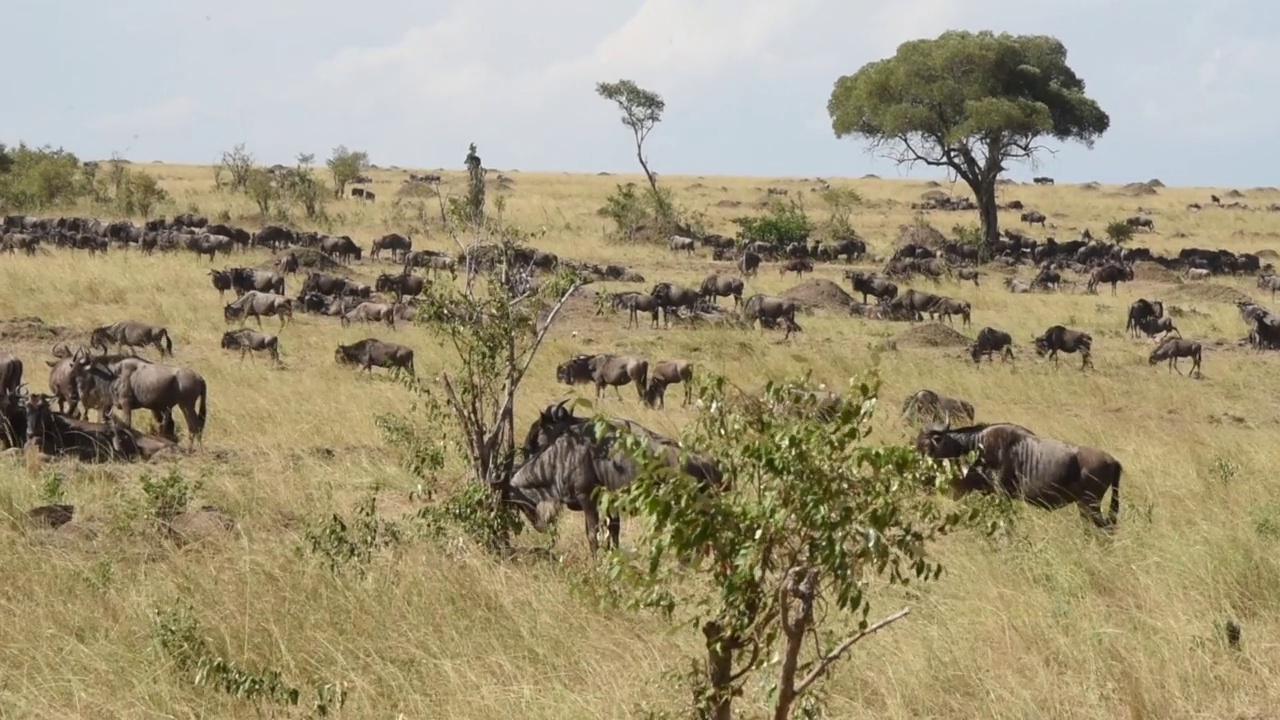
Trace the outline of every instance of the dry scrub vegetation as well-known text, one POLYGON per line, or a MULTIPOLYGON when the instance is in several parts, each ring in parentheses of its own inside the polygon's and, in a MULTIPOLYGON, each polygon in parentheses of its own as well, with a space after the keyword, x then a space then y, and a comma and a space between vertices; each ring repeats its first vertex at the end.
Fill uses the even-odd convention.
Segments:
MULTIPOLYGON (((198 624, 214 651, 253 671, 276 669, 300 689, 303 710, 342 683, 346 717, 619 718, 672 694, 661 674, 700 649, 698 636, 645 615, 597 608, 579 514, 562 515, 554 560, 498 564, 468 544, 404 540, 376 556, 363 579, 333 575, 299 547, 336 511, 346 518, 375 485, 378 516, 393 522, 413 514, 424 492, 374 425, 382 413, 410 411, 414 396, 378 371, 368 377, 335 364, 333 346, 374 335, 413 347, 419 375, 431 379, 453 362, 439 338, 415 326, 370 329, 301 314, 280 334, 285 368, 244 362, 217 347, 225 325, 207 261, 186 253, 149 257, 113 250, 106 258, 56 249, 40 257, 0 257, 0 319, 36 315, 47 325, 80 330, 126 318, 164 324, 175 334, 176 362, 200 370, 211 386, 205 449, 175 465, 196 504, 216 504, 238 520, 235 532, 183 547, 136 535, 142 472, 163 479, 167 470, 141 466, 34 465, 0 459, 0 508, 12 517, 50 497, 65 497, 95 539, 39 530, 15 520, 0 529, 4 581, 0 593, 0 717, 246 717, 244 701, 178 680, 157 648, 198 624), (186 603, 191 615, 153 613, 186 603)), ((623 352, 690 360, 747 388, 804 371, 834 390, 873 368, 883 377, 878 441, 907 439, 894 411, 904 396, 925 387, 974 402, 979 421, 1014 421, 1045 435, 1107 449, 1124 464, 1122 525, 1110 539, 1087 529, 1072 509, 1052 514, 1018 506, 1015 528, 992 541, 966 531, 948 536, 935 548, 945 575, 927 588, 885 591, 878 612, 910 604, 914 613, 858 647, 825 686, 831 718, 1263 718, 1280 706, 1280 486, 1271 465, 1280 417, 1277 359, 1235 345, 1245 331, 1223 285, 1267 303, 1247 277, 1194 284, 1139 268, 1136 281, 1099 294, 1008 295, 991 269, 980 287, 942 282, 942 292, 972 302, 975 330, 987 324, 1008 330, 1020 345, 1017 365, 973 367, 962 347, 934 344, 904 323, 879 323, 824 309, 799 319, 805 331, 782 343, 780 333, 680 327, 626 331, 626 314, 598 316, 589 297, 572 300, 521 388, 516 423, 521 432, 545 404, 566 396, 553 367, 573 352, 623 352), (1159 297, 1184 313, 1176 320, 1184 336, 1205 341, 1204 379, 1195 382, 1145 362, 1152 343, 1125 337, 1125 309, 1137 297, 1159 297), (1070 356, 1057 371, 1030 352, 1029 338, 1057 322, 1093 332, 1095 371, 1080 373, 1070 356), (1220 628, 1229 619, 1243 627, 1242 649, 1228 650, 1220 628)), ((1147 209, 1158 229, 1133 241, 1167 254, 1189 245, 1255 252, 1276 248, 1280 214, 1187 206, 1218 190, 1166 188, 1138 196, 1117 187, 1002 185, 1000 202, 1016 199, 1046 214, 1060 240, 1147 209)), ((507 219, 526 229, 546 228, 537 246, 569 259, 626 264, 654 281, 692 283, 731 264, 608 242, 597 209, 617 184, 644 178, 505 171, 489 195, 505 197, 507 219)), ((370 170, 376 203, 342 200, 329 204, 330 232, 349 234, 366 248, 372 236, 409 229, 416 246, 455 251, 446 237, 426 230, 435 203, 397 197, 406 170, 370 170)), ((709 230, 733 234, 729 218, 754 211, 769 187, 782 188, 821 218, 817 180, 663 176, 683 207, 705 211, 709 230)), ((828 179, 863 196, 851 220, 874 253, 884 255, 916 215, 909 207, 936 182, 828 179)), ((251 203, 213 190, 212 168, 155 164, 135 167, 155 176, 172 199, 170 214, 190 209, 256 228, 251 203)), ((32 389, 43 390, 51 334, 21 323, 0 327, 0 348, 23 357, 32 389)), ((693 409, 646 410, 626 391, 603 408, 675 436, 693 409)), ((766 264, 747 291, 780 294, 797 283, 766 264)), ((933 212, 926 218, 946 234, 974 214, 933 212)), ((391 266, 366 259, 351 268, 366 283, 391 266)), ((1275 189, 1245 190, 1251 206, 1280 201, 1275 189)), ((842 264, 819 264, 815 276, 841 284, 842 264)), ((465 174, 444 171, 444 188, 463 193, 465 174)), ((264 250, 228 262, 256 267, 269 259, 264 250)), ((438 483, 461 482, 453 454, 438 483)), ((526 533, 519 543, 546 546, 552 538, 526 533)), ((595 293, 635 287, 596 282, 595 293)), ((636 530, 624 521, 623 545, 636 530)))

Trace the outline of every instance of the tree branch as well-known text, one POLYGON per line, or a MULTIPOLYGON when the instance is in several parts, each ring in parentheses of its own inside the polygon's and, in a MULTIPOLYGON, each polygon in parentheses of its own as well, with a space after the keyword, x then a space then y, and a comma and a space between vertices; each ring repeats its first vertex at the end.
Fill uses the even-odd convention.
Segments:
POLYGON ((855 644, 870 635, 905 617, 911 612, 911 608, 907 607, 878 621, 864 630, 838 644, 834 650, 816 661, 815 665, 808 675, 797 684, 795 690, 795 695, 798 696, 825 673, 827 669, 855 644))

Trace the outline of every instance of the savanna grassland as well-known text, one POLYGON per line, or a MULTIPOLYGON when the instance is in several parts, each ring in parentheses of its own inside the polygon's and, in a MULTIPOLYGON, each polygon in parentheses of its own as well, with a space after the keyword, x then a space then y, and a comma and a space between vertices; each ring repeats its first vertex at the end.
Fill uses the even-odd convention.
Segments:
MULTIPOLYGON (((175 334, 176 363, 194 368, 208 379, 210 417, 203 450, 175 462, 183 478, 199 485, 193 502, 223 507, 239 523, 231 534, 182 548, 131 532, 143 472, 163 476, 166 466, 48 464, 0 458, 0 507, 13 516, 44 501, 52 472, 65 479, 65 497, 94 538, 36 529, 14 519, 0 528, 0 718, 251 717, 255 707, 174 673, 153 639, 154 612, 189 602, 211 647, 248 669, 277 669, 311 701, 314 685, 342 682, 348 691, 343 718, 620 718, 674 694, 661 675, 699 652, 698 634, 648 616, 600 609, 579 589, 593 571, 577 514, 562 514, 555 551, 560 560, 500 564, 466 544, 408 540, 378 557, 365 580, 335 577, 300 549, 307 529, 352 505, 376 483, 380 514, 394 520, 416 511, 416 484, 374 424, 383 412, 411 413, 424 428, 443 423, 412 408, 414 396, 379 370, 367 376, 334 363, 334 346, 374 335, 413 347, 419 375, 429 380, 457 362, 441 338, 406 323, 393 332, 300 313, 280 334, 285 368, 240 360, 217 346, 226 325, 207 270, 224 266, 185 252, 149 257, 113 249, 105 258, 64 250, 0 257, 0 318, 28 316, 75 331, 128 318, 165 325, 175 334)), ((1072 508, 1054 514, 1019 506, 1014 533, 998 543, 964 531, 944 538, 935 549, 947 572, 935 584, 876 597, 874 616, 912 605, 911 616, 857 647, 826 684, 831 718, 1260 718, 1280 716, 1280 482, 1272 466, 1280 424, 1280 358, 1236 346, 1245 329, 1231 301, 1244 294, 1266 303, 1249 276, 1189 283, 1155 266, 1139 265, 1135 281, 1111 290, 1011 295, 1001 285, 1002 271, 985 268, 981 287, 944 280, 936 291, 972 302, 973 325, 1003 328, 1019 343, 1017 363, 973 365, 959 346, 932 347, 906 323, 879 323, 824 309, 798 319, 805 331, 783 342, 781 333, 708 328, 626 329, 626 315, 599 315, 589 297, 570 301, 521 389, 516 421, 522 429, 546 403, 577 393, 555 383, 554 366, 575 351, 622 352, 690 360, 747 388, 806 371, 833 390, 875 368, 883 380, 877 439, 897 443, 910 437, 896 415, 903 398, 922 387, 969 399, 980 421, 1011 421, 1063 440, 1105 448, 1123 463, 1121 527, 1111 539, 1086 528, 1072 508), (1164 299, 1184 336, 1205 342, 1204 377, 1194 381, 1146 363, 1153 342, 1125 336, 1125 309, 1137 297, 1164 299), (1029 339, 1057 322, 1093 333, 1095 371, 1080 372, 1074 355, 1056 369, 1030 352, 1029 339), (1218 627, 1229 618, 1241 623, 1242 648, 1228 650, 1218 627)), ((1163 188, 1141 196, 1114 186, 1001 186, 1001 203, 1016 199, 1048 215, 1051 228, 1031 234, 1069 239, 1146 208, 1157 227, 1132 242, 1166 255, 1191 246, 1258 252, 1280 247, 1280 214, 1208 206, 1209 188, 1163 188)), ((508 171, 489 196, 504 196, 507 220, 546 234, 534 244, 563 258, 628 265, 653 282, 697 284, 711 271, 734 272, 700 248, 694 258, 609 242, 596 210, 617 184, 643 178, 508 171)), ((705 211, 712 231, 732 235, 730 218, 756 211, 768 188, 784 188, 821 221, 825 212, 814 180, 662 176, 685 208, 705 211)), ((864 200, 851 219, 875 255, 889 253, 928 182, 870 179, 828 181, 857 190, 864 200)), ((334 201, 329 230, 360 242, 419 223, 413 202, 395 202, 405 170, 372 171, 378 202, 334 201)), ((212 168, 153 164, 134 168, 157 175, 173 200, 164 212, 196 211, 256 229, 249 201, 215 192, 212 168)), ((665 410, 646 409, 628 392, 607 395, 603 408, 674 436, 691 416, 676 387, 665 410)), ((0 338, 0 348, 23 358, 32 389, 43 391, 51 338, 18 333, 0 338)), ((780 294, 798 282, 767 262, 746 291, 780 294)), ((931 212, 924 218, 946 234, 976 212, 931 212)), ((439 230, 413 233, 415 247, 457 251, 439 230)), ((350 270, 366 283, 394 265, 366 258, 350 270)), ((1280 201, 1276 190, 1239 188, 1252 207, 1280 201)), ((819 264, 815 276, 842 284, 843 263, 819 264)), ((253 249, 226 262, 261 267, 270 254, 253 249)), ((462 466, 452 457, 438 483, 459 483, 462 466)), ((464 173, 445 172, 445 186, 462 194, 464 173)), ((637 287, 596 282, 592 293, 637 287)), ((519 542, 546 545, 551 537, 529 533, 519 542)), ((1002 226, 1017 225, 1017 213, 1001 213, 1002 226)), ((934 291, 932 282, 899 283, 934 291)), ((624 522, 623 544, 636 529, 624 522)))

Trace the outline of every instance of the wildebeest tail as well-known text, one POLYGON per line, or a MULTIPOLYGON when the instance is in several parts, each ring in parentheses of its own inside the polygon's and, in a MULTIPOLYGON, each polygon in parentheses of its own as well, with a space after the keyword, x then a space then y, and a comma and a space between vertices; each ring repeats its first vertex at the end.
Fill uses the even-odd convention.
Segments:
POLYGON ((1120 510, 1120 482, 1123 470, 1122 466, 1117 460, 1114 465, 1114 474, 1111 480, 1111 495, 1109 508, 1108 519, 1111 523, 1117 522, 1120 510))
POLYGON ((202 383, 200 390, 200 394, 197 400, 196 411, 196 423, 197 427, 191 429, 192 436, 200 436, 203 432, 207 418, 207 385, 202 383))

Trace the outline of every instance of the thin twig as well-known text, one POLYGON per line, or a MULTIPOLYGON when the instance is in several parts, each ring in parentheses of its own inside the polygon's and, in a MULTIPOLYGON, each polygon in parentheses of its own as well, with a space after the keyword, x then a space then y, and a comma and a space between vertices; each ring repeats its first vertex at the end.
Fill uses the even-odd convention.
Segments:
POLYGON ((796 685, 795 693, 797 697, 803 692, 825 672, 830 665, 836 661, 855 644, 866 637, 905 617, 911 612, 911 608, 907 607, 878 621, 864 630, 843 641, 831 652, 816 661, 816 665, 801 682, 796 685))

